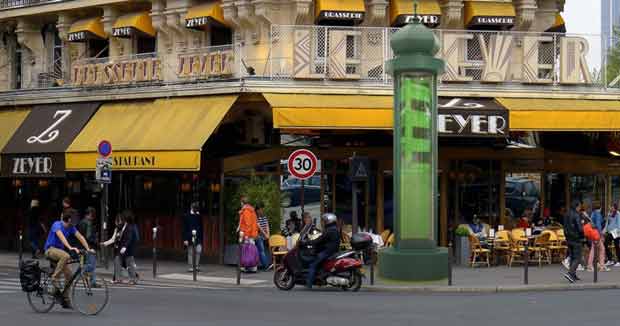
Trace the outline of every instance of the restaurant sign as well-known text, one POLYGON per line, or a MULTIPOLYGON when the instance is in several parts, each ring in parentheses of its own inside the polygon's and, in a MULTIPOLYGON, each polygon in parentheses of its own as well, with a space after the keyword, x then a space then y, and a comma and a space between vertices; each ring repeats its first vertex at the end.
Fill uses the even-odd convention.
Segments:
POLYGON ((104 63, 95 63, 75 64, 72 68, 71 78, 73 86, 88 86, 103 85, 128 84, 151 81, 157 81, 161 80, 161 61, 157 58, 143 58, 138 59, 104 63))
POLYGON ((207 48, 195 53, 185 53, 178 56, 177 76, 184 79, 187 78, 217 78, 233 75, 234 55, 232 49, 226 50, 211 51, 207 48))
POLYGON ((65 175, 64 153, 48 153, 46 154, 26 154, 4 155, 2 157, 2 168, 1 175, 5 177, 61 177, 65 175))
POLYGON ((414 22, 423 24, 430 28, 434 28, 440 25, 440 15, 420 15, 406 14, 404 15, 400 15, 395 19, 394 26, 403 26, 407 24, 414 23, 414 22))
POLYGON ((507 109, 497 103, 492 99, 483 99, 443 98, 439 98, 437 123, 439 136, 492 137, 506 137, 509 132, 509 115, 507 109))

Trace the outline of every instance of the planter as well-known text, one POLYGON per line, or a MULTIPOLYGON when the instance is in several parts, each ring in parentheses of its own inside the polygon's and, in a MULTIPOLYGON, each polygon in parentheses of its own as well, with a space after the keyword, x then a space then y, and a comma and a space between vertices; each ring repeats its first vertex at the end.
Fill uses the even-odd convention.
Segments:
POLYGON ((237 244, 234 244, 230 245, 226 245, 225 247, 224 260, 224 264, 227 265, 237 265, 239 261, 239 245, 237 244))
POLYGON ((456 261, 456 265, 463 266, 468 266, 469 264, 470 252, 469 241, 468 237, 459 237, 457 236, 455 240, 454 254, 456 261))

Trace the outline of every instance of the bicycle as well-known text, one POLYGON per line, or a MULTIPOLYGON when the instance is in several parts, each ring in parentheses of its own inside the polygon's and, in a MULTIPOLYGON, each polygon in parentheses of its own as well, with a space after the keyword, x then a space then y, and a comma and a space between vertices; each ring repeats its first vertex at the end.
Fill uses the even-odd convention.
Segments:
POLYGON ((57 291, 52 284, 52 275, 55 269, 56 262, 47 259, 50 263, 50 267, 44 267, 40 268, 41 277, 39 285, 35 291, 31 292, 27 292, 27 298, 30 305, 35 312, 40 313, 47 313, 53 308, 55 304, 62 304, 65 295, 67 291, 71 291, 71 299, 73 307, 78 310, 81 314, 90 316, 99 314, 107 305, 109 301, 109 292, 106 281, 102 277, 97 276, 94 284, 91 284, 91 277, 90 273, 84 272, 85 257, 90 253, 81 249, 78 258, 73 258, 68 261, 67 265, 80 263, 70 280, 65 280, 65 284, 62 291, 57 291))

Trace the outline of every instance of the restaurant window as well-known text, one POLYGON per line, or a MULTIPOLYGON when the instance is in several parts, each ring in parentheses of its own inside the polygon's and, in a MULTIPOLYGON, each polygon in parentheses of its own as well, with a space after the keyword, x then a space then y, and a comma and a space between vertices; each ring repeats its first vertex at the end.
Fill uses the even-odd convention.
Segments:
POLYGON ((506 209, 505 216, 515 222, 519 218, 529 213, 534 222, 540 217, 541 177, 541 173, 506 173, 505 182, 505 205, 506 209))
POLYGON ((232 40, 233 36, 231 29, 224 27, 214 26, 214 24, 211 28, 211 46, 219 46, 228 45, 232 44, 232 40))
POLYGON ((89 39, 87 42, 87 46, 88 56, 91 58, 105 58, 109 57, 109 42, 107 39, 103 40, 99 39, 89 39))
POLYGON ((136 54, 143 54, 152 53, 156 52, 156 38, 152 37, 149 37, 139 36, 135 38, 136 50, 136 54))
POLYGON ((448 175, 450 181, 448 191, 449 215, 455 219, 449 222, 453 226, 463 223, 470 223, 474 215, 478 216, 484 223, 495 224, 499 223, 499 198, 500 166, 498 161, 480 160, 482 161, 454 161, 448 175))

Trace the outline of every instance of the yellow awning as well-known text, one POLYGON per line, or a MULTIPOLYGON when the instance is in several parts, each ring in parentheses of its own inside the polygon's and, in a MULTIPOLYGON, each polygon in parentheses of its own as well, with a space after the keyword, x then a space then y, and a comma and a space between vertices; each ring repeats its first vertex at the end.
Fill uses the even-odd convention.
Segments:
MULTIPOLYGON (((391 0, 390 5, 390 20, 391 26, 400 26, 409 22, 408 19, 413 16, 413 1, 409 0, 391 0)), ((438 0, 422 0, 417 3, 419 4, 417 10, 419 16, 426 17, 438 17, 442 15, 438 0)), ((428 25, 425 21, 424 23, 428 25)))
POLYGON ((562 33, 566 33, 566 29, 565 22, 563 18, 559 12, 556 16, 554 24, 550 28, 545 31, 547 32, 562 33))
POLYGON ((348 20, 360 22, 362 21, 365 13, 365 7, 364 0, 315 0, 315 13, 317 21, 326 20, 348 20))
POLYGON ((185 18, 187 28, 199 28, 207 25, 210 23, 215 22, 226 26, 228 25, 224 19, 223 9, 222 9, 220 1, 212 2, 191 7, 188 11, 185 18))
POLYGON ((274 127, 286 129, 374 129, 392 129, 393 123, 393 96, 340 95, 272 94, 263 94, 272 107, 274 127))
POLYGON ((496 100, 509 110, 509 122, 511 130, 532 131, 620 131, 620 101, 602 100, 539 99, 496 98, 496 100))
POLYGON ((516 15, 516 11, 512 3, 503 2, 465 1, 464 6, 465 25, 468 26, 513 26, 516 15))
POLYGON ((201 148, 217 127, 237 98, 237 95, 167 99, 160 99, 153 101, 125 102, 103 104, 67 150, 66 157, 66 171, 94 171, 97 156, 96 151, 97 144, 102 140, 110 140, 113 150, 113 170, 151 170, 196 171, 200 170, 200 156, 201 148))
POLYGON ((101 39, 107 38, 107 35, 105 31, 102 23, 100 17, 94 17, 96 18, 91 18, 80 20, 71 25, 68 33, 69 35, 69 41, 82 41, 86 39, 86 34, 89 33, 101 39), (81 33, 83 33, 84 37, 81 37, 81 33))
POLYGON ((122 16, 118 18, 113 26, 113 32, 114 36, 127 36, 125 35, 117 35, 115 31, 121 31, 125 29, 134 29, 152 37, 156 37, 156 31, 153 27, 151 17, 148 11, 143 12, 134 13, 122 16))
POLYGON ((26 108, 22 109, 12 109, 8 110, 4 109, 0 110, 0 152, 3 149, 12 137, 15 132, 27 117, 31 110, 30 108, 26 108))

